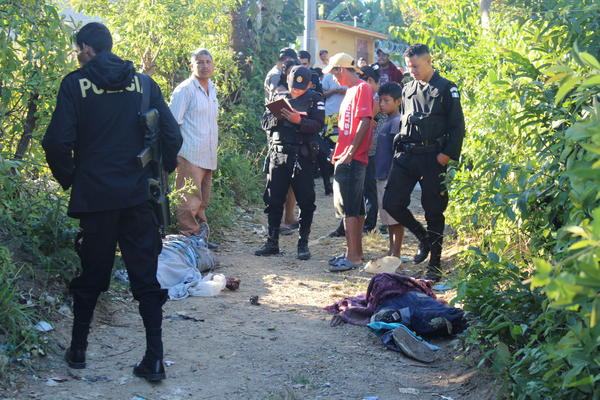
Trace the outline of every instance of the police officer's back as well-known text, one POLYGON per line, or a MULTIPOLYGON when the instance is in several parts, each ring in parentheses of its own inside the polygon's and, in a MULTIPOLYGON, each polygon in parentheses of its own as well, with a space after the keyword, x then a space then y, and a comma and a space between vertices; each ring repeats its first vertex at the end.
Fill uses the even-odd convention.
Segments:
POLYGON ((159 380, 165 377, 162 361, 163 353, 161 336, 162 306, 167 297, 166 291, 161 288, 156 278, 157 258, 162 246, 158 229, 158 223, 149 200, 148 179, 151 175, 150 168, 141 168, 136 157, 144 147, 144 132, 139 121, 144 87, 147 86, 148 106, 160 112, 160 138, 165 169, 172 171, 176 166, 176 156, 182 141, 178 126, 163 99, 159 88, 149 77, 136 74, 131 62, 122 60, 111 52, 112 38, 107 28, 100 23, 89 23, 77 33, 78 58, 82 67, 66 76, 61 84, 54 113, 42 143, 52 172, 63 188, 72 190, 68 214, 81 220, 82 236, 79 251, 83 273, 71 282, 69 288, 74 300, 74 318, 71 344, 64 357, 71 368, 85 368, 85 354, 90 323, 99 293, 108 290, 117 242, 129 273, 133 297, 141 303, 139 307, 146 331, 146 353, 141 363, 134 368, 134 373, 149 380, 159 380))
POLYGON ((265 211, 268 215, 269 235, 267 243, 254 253, 260 256, 266 256, 279 253, 278 239, 280 222, 283 212, 283 206, 289 186, 291 185, 300 208, 299 225, 298 258, 304 260, 310 258, 308 247, 308 238, 315 208, 315 199, 313 175, 313 166, 314 156, 317 150, 315 141, 316 135, 323 129, 324 117, 324 102, 321 94, 308 89, 311 77, 310 69, 300 66, 295 66, 289 71, 288 82, 289 92, 282 92, 276 95, 274 100, 287 101, 293 110, 283 109, 278 116, 267 110, 263 116, 262 125, 269 137, 269 162, 267 184, 264 195, 266 207, 265 211))
POLYGON ((395 155, 383 201, 383 207, 395 219, 411 231, 420 241, 419 250, 414 259, 415 263, 420 263, 430 255, 427 278, 436 280, 440 278, 441 256, 445 219, 443 214, 448 204, 448 196, 444 183, 446 167, 450 159, 459 160, 464 134, 464 121, 459 92, 455 84, 444 78, 432 68, 428 46, 421 44, 409 46, 404 55, 409 69, 414 80, 405 85, 402 96, 400 132, 395 139, 395 155), (427 230, 417 221, 408 209, 411 192, 418 181, 421 187, 421 199, 427 223, 427 230))

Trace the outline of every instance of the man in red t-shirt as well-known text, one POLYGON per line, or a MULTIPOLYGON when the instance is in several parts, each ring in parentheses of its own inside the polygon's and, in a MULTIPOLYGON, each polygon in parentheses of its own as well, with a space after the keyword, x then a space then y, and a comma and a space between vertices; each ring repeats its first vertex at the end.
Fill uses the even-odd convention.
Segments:
POLYGON ((365 207, 363 197, 363 191, 366 168, 368 161, 368 152, 372 139, 373 91, 369 84, 359 78, 357 74, 362 72, 354 65, 354 60, 350 55, 343 53, 338 53, 331 58, 327 67, 323 70, 324 74, 331 72, 339 85, 348 87, 340 107, 338 127, 339 131, 338 141, 332 159, 335 166, 334 173, 334 205, 336 209, 336 215, 343 218, 347 245, 347 253, 330 259, 330 272, 343 271, 359 267, 362 261, 363 254, 362 247, 362 235, 365 217, 365 207))

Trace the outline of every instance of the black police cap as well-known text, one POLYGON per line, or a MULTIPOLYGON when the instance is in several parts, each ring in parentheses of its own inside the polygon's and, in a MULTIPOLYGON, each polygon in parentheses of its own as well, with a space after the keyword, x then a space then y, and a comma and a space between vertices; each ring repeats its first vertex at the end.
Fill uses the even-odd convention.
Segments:
POLYGON ((302 90, 307 88, 311 81, 312 73, 308 68, 301 66, 295 66, 290 70, 290 74, 292 81, 292 87, 298 89, 302 90))

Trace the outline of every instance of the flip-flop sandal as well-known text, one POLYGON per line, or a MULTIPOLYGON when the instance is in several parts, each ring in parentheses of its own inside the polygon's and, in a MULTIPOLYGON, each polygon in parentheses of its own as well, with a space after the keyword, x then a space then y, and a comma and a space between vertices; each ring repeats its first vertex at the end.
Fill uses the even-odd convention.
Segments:
POLYGON ((332 272, 339 272, 346 271, 357 268, 359 268, 363 265, 353 263, 344 258, 339 260, 338 261, 338 262, 333 265, 330 266, 329 271, 332 272))
POLYGON ((295 223, 297 224, 288 225, 283 227, 280 227, 280 234, 285 236, 290 235, 294 232, 293 231, 299 228, 299 223, 295 223))
POLYGON ((345 258, 345 254, 341 254, 339 255, 334 257, 328 260, 329 265, 334 265, 340 260, 345 258))

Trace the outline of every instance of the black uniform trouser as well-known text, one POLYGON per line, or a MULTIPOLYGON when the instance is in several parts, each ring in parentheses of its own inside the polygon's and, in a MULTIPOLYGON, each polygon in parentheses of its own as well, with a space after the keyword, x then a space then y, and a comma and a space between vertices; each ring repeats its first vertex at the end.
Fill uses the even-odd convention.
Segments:
POLYGON ((370 156, 369 158, 368 165, 366 169, 364 185, 364 192, 363 196, 365 201, 365 209, 366 213, 364 226, 365 230, 370 231, 376 227, 377 223, 378 210, 377 191, 377 186, 375 176, 375 156, 370 156))
POLYGON ((266 188, 263 197, 266 206, 265 211, 268 215, 269 230, 278 229, 280 225, 288 189, 291 185, 300 209, 299 222, 299 230, 300 240, 308 240, 314 212, 316 208, 313 174, 313 161, 309 158, 298 154, 294 151, 286 152, 277 152, 273 151, 270 155, 269 171, 266 188))
MULTIPOLYGON (((128 208, 83 214, 79 216, 82 230, 82 239, 79 251, 82 268, 81 275, 71 281, 69 289, 74 299, 74 324, 73 341, 78 342, 87 340, 76 331, 78 326, 89 326, 99 294, 109 289, 117 242, 127 269, 132 293, 135 299, 139 301, 139 311, 146 329, 147 337, 160 337, 162 318, 162 306, 167 300, 167 290, 161 288, 156 276, 158 256, 162 248, 162 244, 158 229, 158 223, 150 201, 128 208)), ((149 350, 154 358, 162 358, 162 343, 149 350)), ((85 345, 80 342, 73 345, 85 345)))
POLYGON ((316 158, 316 162, 320 172, 325 187, 331 184, 330 178, 331 178, 333 171, 333 167, 332 163, 327 159, 332 149, 331 144, 332 143, 330 139, 324 138, 322 136, 318 136, 317 139, 319 147, 319 151, 316 158))
POLYGON ((446 168, 437 162, 437 151, 432 153, 418 154, 402 153, 394 158, 383 200, 383 207, 393 218, 412 232, 421 241, 428 241, 431 247, 432 259, 439 257, 441 253, 443 234, 445 223, 444 212, 448 203, 448 195, 444 183, 446 168), (418 181, 421 187, 421 203, 423 207, 427 224, 427 232, 423 227, 414 217, 408 208, 411 194, 418 181))

